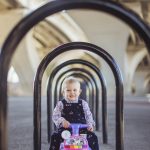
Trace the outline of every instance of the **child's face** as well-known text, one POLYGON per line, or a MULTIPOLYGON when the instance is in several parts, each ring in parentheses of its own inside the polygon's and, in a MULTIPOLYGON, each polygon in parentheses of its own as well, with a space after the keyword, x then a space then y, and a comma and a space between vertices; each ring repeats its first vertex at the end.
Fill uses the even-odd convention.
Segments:
POLYGON ((70 101, 77 100, 81 92, 80 85, 79 83, 67 83, 63 91, 63 95, 65 99, 70 100, 70 101))

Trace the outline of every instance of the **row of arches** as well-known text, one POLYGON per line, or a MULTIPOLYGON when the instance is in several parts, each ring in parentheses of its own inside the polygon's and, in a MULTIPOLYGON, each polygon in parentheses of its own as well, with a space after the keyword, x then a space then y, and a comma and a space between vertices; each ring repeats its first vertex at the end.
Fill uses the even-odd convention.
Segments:
MULTIPOLYGON (((123 147, 123 138, 122 140, 123 132, 123 126, 121 125, 123 120, 123 86, 122 77, 119 68, 117 64, 111 55, 104 50, 99 47, 96 46, 88 43, 78 42, 74 42, 72 43, 65 44, 61 46, 60 46, 46 56, 41 62, 38 68, 34 84, 34 115, 35 113, 34 120, 34 148, 37 149, 41 149, 41 117, 40 119, 41 113, 41 84, 42 78, 44 71, 50 62, 57 56, 66 51, 82 49, 85 50, 90 51, 100 56, 107 62, 111 69, 114 75, 116 88, 116 139, 116 148, 122 149, 123 147)), ((103 99, 103 121, 104 125, 103 128, 104 130, 103 139, 106 144, 107 141, 107 136, 106 121, 107 123, 106 116, 106 105, 106 99, 103 99)), ((99 110, 99 101, 97 98, 95 103, 94 101, 93 102, 94 97, 91 102, 91 104, 95 104, 95 107, 91 106, 92 109, 94 114, 96 114, 96 129, 99 129, 99 117, 100 119, 98 108, 99 110), (94 112, 94 108, 95 110, 97 112, 94 112)), ((48 107, 50 107, 48 110, 48 117, 52 115, 52 111, 54 107, 55 100, 51 100, 51 104, 49 98, 48 100, 48 107)), ((83 69, 79 68, 74 68, 68 71, 74 70, 79 71, 86 73, 92 78, 92 77, 91 73, 83 69)), ((48 123, 48 129, 51 131, 52 128, 50 124, 49 125, 48 123)), ((99 93, 97 88, 97 94, 99 93)), ((49 122, 49 118, 48 120, 49 124, 51 121, 49 122)), ((60 66, 59 70, 62 67, 60 66)), ((51 94, 50 97, 53 93, 49 93, 51 94)), ((63 73, 65 74, 67 71, 63 73)), ((95 80, 95 84, 96 86, 96 82, 95 80)), ((56 85, 58 84, 57 82, 56 85)), ((57 87, 55 90, 56 91, 57 87)), ((107 91, 102 91, 105 92, 107 91)))

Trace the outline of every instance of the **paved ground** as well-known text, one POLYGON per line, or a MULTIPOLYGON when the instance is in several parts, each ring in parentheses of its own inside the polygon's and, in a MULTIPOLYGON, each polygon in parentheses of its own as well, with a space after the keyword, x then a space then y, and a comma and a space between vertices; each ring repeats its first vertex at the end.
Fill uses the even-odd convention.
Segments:
MULTIPOLYGON (((125 98, 124 112, 125 124, 124 149, 127 150, 150 150, 150 105, 145 98, 136 98, 128 99, 130 98, 126 99, 125 98)), ((33 107, 32 98, 30 97, 18 97, 20 98, 11 97, 9 101, 9 111, 8 115, 9 121, 8 119, 9 127, 9 150, 32 150, 33 148, 33 107)), ((101 150, 115 150, 115 115, 114 102, 109 100, 108 105, 108 144, 104 145, 101 139, 99 140, 100 144, 101 150)), ((46 103, 44 99, 43 98, 42 105, 42 150, 48 150, 49 144, 48 145, 47 140, 46 115, 46 103)), ((100 138, 101 137, 101 133, 99 133, 100 138)))

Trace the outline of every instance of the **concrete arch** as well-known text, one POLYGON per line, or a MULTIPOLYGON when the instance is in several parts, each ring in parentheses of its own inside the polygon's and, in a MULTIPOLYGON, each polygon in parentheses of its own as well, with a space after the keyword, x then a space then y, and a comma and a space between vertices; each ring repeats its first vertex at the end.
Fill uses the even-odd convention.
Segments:
POLYGON ((63 12, 57 13, 51 16, 46 18, 49 21, 56 27, 66 35, 70 40, 71 41, 88 41, 88 39, 86 35, 83 31, 68 14, 64 11, 63 12), (61 21, 61 25, 60 23, 61 21))
MULTIPOLYGON (((21 90, 22 91, 17 94, 20 95, 31 95, 32 93, 32 88, 31 83, 33 82, 34 78, 33 78, 36 71, 36 69, 42 58, 51 50, 55 47, 59 46, 61 44, 73 41, 88 41, 87 37, 86 36, 82 30, 71 18, 67 13, 63 12, 62 12, 49 17, 48 17, 42 22, 29 32, 25 38, 21 43, 18 48, 19 49, 15 54, 11 65, 14 67, 19 77, 19 82, 18 86, 21 90), (44 45, 41 45, 42 41, 45 41, 44 45), (36 27, 38 27, 38 30, 36 30, 36 27), (22 59, 21 56, 25 56, 22 59), (26 72, 28 72, 28 75, 26 75, 26 72), (59 23, 61 20, 61 24, 59 23), (59 36, 59 41, 58 39, 59 36), (47 40, 50 39, 52 40, 47 40)), ((0 22, 1 30, 0 45, 2 44, 5 39, 5 38, 10 31, 13 25, 15 25, 19 20, 25 16, 25 11, 32 11, 24 8, 20 8, 22 9, 15 9, 7 10, 4 14, 0 14, 1 24, 0 22), (10 20, 11 24, 5 22, 9 22, 6 20, 10 20)), ((82 57, 85 56, 85 52, 81 52, 74 58, 78 57, 82 57)), ((10 91, 9 94, 12 95, 17 92, 15 91, 10 91)), ((70 54, 69 58, 73 58, 75 56, 70 54)), ((89 54, 93 60, 93 62, 95 58, 89 54)), ((67 57, 64 54, 63 58, 67 57)), ((45 79, 47 78, 46 76, 45 79)), ((46 82, 45 80, 44 83, 46 82)), ((13 89, 15 88, 10 88, 13 89)))
POLYGON ((129 81, 132 82, 134 75, 135 72, 138 66, 145 56, 148 55, 146 48, 144 48, 134 53, 134 56, 133 54, 131 61, 130 59, 129 68, 129 81))

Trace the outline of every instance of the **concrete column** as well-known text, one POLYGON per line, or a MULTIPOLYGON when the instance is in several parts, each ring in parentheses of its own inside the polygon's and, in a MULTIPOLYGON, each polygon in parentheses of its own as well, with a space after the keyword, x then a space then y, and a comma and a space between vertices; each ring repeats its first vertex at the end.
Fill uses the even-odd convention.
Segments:
MULTIPOLYGON (((39 57, 35 48, 35 44, 33 42, 32 35, 32 31, 30 31, 24 38, 20 44, 19 45, 13 57, 11 65, 13 66, 15 70, 19 77, 19 83, 18 88, 14 89, 10 94, 14 94, 13 92, 23 95, 32 95, 33 93, 33 84, 35 73, 35 72, 40 61, 39 57)), ((0 34, 0 44, 1 46, 8 34, 18 21, 24 17, 25 13, 26 10, 25 10, 15 9, 17 10, 4 11, 0 13, 0 21, 1 19, 0 26, 1 30, 0 34)))

